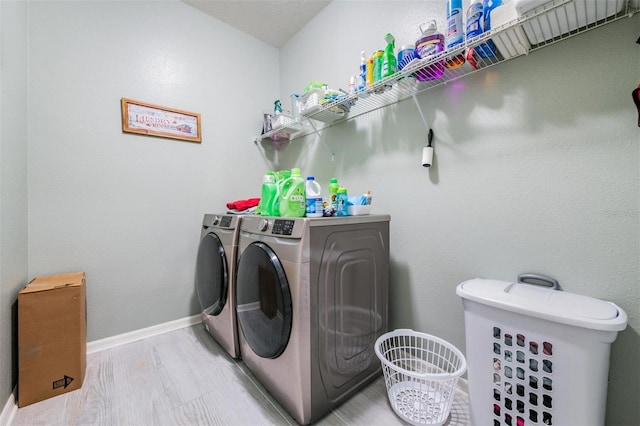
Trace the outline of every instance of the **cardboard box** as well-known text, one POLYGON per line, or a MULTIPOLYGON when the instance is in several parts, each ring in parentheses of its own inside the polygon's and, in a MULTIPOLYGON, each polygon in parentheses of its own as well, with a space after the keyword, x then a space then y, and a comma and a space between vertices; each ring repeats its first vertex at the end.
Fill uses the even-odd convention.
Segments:
POLYGON ((80 388, 84 380, 86 364, 86 305, 85 272, 72 273, 38 277, 29 282, 18 294, 18 355, 19 359, 18 386, 18 406, 21 407, 80 388))

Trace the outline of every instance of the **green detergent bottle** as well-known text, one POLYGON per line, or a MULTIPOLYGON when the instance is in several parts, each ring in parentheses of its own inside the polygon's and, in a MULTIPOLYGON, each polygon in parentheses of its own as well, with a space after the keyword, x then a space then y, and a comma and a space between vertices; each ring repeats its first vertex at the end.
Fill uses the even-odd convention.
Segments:
POLYGON ((299 168, 293 168, 291 171, 291 176, 281 181, 279 185, 280 191, 279 214, 283 217, 304 217, 306 212, 306 204, 305 181, 301 176, 301 172, 299 168))
POLYGON ((260 214, 264 216, 279 216, 278 205, 278 187, 276 183, 276 176, 274 172, 269 171, 264 175, 259 206, 260 214))

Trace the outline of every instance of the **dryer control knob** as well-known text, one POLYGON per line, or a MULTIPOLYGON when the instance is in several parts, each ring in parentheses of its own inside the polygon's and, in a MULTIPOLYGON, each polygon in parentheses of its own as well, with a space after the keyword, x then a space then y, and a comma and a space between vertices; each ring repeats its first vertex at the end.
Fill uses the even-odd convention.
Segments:
POLYGON ((258 231, 266 231, 269 223, 267 219, 260 219, 260 220, 257 227, 258 231))
POLYGON ((213 222, 213 225, 216 226, 218 225, 220 221, 220 217, 218 216, 216 216, 213 222))

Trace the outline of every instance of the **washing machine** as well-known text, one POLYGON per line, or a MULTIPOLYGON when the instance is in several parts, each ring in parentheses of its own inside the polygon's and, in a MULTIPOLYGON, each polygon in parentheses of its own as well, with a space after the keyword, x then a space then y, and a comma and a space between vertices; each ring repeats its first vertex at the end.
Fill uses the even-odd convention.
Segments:
POLYGON ((237 257, 239 226, 241 217, 236 215, 220 214, 205 214, 202 225, 201 237, 198 250, 196 268, 196 289, 198 298, 202 311, 201 315, 203 324, 208 332, 231 357, 236 358, 240 357, 238 334, 235 306, 235 277, 237 257))
POLYGON ((374 352, 374 341, 388 329, 389 215, 364 215, 339 218, 267 218, 252 216, 243 218, 238 242, 239 256, 236 283, 236 300, 240 348, 245 364, 263 385, 298 423, 305 424, 315 421, 349 398, 380 374, 380 364, 374 352))

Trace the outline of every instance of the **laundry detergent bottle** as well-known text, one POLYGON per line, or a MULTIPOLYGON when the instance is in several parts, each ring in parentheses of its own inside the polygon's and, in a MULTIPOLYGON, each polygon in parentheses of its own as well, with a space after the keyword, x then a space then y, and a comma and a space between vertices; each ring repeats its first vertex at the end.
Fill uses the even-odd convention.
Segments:
POLYGON ((278 187, 276 183, 276 177, 274 172, 270 171, 264 175, 259 206, 260 214, 266 216, 279 216, 278 207, 278 187))
POLYGON ((292 168, 290 177, 289 177, 281 181, 280 186, 279 184, 280 192, 279 215, 283 217, 304 217, 306 212, 306 203, 305 180, 301 177, 301 172, 299 168, 292 168))

